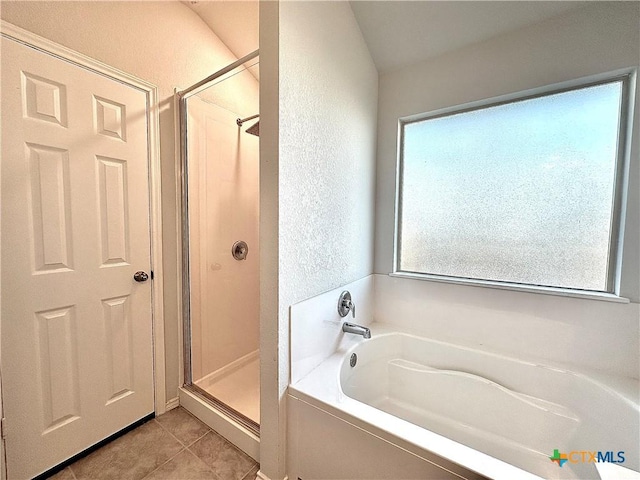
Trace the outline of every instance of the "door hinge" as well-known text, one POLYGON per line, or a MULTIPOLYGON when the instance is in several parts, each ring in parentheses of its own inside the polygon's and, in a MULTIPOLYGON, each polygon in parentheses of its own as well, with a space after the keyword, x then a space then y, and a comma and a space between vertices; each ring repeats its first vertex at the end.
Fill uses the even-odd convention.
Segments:
POLYGON ((4 417, 3 416, 0 420, 0 437, 3 439, 7 438, 6 437, 7 432, 6 431, 6 418, 4 417))
POLYGON ((150 277, 152 281, 154 278, 154 273, 152 269, 150 272, 150 277))

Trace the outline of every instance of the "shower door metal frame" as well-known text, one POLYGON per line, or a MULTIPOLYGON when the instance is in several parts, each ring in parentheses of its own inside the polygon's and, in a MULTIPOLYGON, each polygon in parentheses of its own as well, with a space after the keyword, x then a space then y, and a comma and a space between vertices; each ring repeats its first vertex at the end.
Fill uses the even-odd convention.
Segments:
POLYGON ((189 227, 188 182, 189 178, 188 163, 187 114, 187 102, 188 98, 210 87, 212 82, 240 67, 249 61, 259 56, 259 50, 256 50, 182 91, 176 91, 175 95, 177 102, 179 129, 179 179, 180 193, 179 197, 181 230, 180 240, 181 246, 181 296, 183 363, 183 377, 182 386, 197 395, 203 398, 214 407, 259 436, 260 429, 259 424, 219 400, 193 383, 191 351, 191 310, 190 295, 191 287, 190 276, 189 227))

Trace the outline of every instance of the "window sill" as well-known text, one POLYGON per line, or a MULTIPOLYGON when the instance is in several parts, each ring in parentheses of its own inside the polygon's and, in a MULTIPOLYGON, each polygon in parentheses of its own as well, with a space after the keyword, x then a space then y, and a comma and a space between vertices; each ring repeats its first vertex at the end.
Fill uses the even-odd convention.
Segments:
POLYGON ((388 276, 454 284, 523 292, 541 294, 569 297, 626 304, 631 302, 628 298, 618 296, 610 293, 589 291, 571 290, 561 288, 518 284, 485 280, 457 278, 443 276, 405 272, 391 272, 388 276))

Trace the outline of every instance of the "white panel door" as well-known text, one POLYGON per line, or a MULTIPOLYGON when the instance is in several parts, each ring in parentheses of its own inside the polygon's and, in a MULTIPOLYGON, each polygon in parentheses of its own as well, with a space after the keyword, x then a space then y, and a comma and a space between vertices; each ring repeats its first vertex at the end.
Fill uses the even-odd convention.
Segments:
POLYGON ((154 411, 152 357, 151 281, 135 282, 135 271, 150 271, 149 188, 148 182, 147 103, 145 92, 9 39, 2 38, 2 170, 1 174, 2 314, 2 360, 5 414, 7 421, 6 449, 9 480, 35 476, 154 411))

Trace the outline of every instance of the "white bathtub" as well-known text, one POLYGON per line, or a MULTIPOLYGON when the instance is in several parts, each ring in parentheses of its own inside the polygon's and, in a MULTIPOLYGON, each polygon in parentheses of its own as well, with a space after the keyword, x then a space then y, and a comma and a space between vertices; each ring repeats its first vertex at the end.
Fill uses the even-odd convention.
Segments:
MULTIPOLYGON (((594 463, 567 463, 561 468, 549 458, 557 448, 561 453, 599 451, 624 452, 624 467, 637 471, 640 410, 638 403, 638 381, 532 362, 392 331, 383 325, 373 324, 371 340, 351 339, 289 390, 307 402, 317 402, 332 415, 346 414, 347 420, 362 428, 370 427, 391 436, 386 440, 404 442, 425 452, 424 459, 433 454, 489 478, 506 478, 601 479, 594 463), (356 366, 350 367, 351 354, 357 355, 356 366)), ((572 460, 579 460, 580 455, 573 455, 572 460)))

